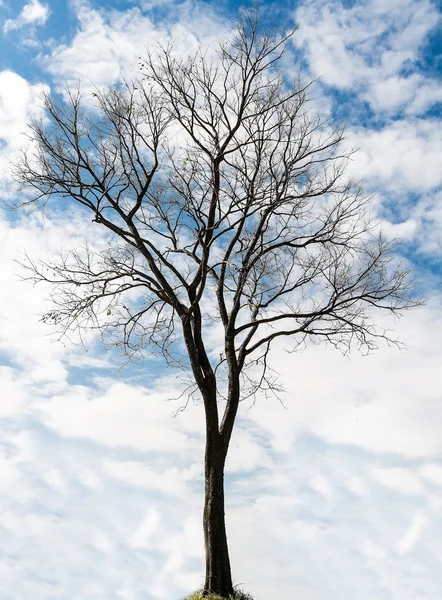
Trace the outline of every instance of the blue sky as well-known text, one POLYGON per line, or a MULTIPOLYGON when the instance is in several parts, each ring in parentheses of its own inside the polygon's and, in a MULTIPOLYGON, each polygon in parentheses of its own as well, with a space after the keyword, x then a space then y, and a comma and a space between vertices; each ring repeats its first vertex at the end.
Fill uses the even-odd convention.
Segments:
MULTIPOLYGON (((343 600, 439 600, 442 596, 441 536, 442 532, 442 403, 440 378, 442 323, 441 259, 442 255, 442 26, 440 4, 427 0, 365 0, 349 2, 307 0, 264 5, 269 16, 290 17, 299 24, 286 68, 306 79, 320 78, 312 91, 313 105, 332 120, 347 123, 346 143, 359 148, 349 169, 373 194, 373 209, 388 236, 403 238, 402 256, 416 269, 419 285, 430 301, 395 323, 382 316, 381 324, 393 327, 408 349, 381 347, 375 355, 347 357, 321 346, 293 355, 276 346, 273 359, 288 390, 283 403, 260 398, 252 408, 242 405, 227 466, 227 519, 234 578, 258 600, 343 600)), ((74 345, 56 343, 39 319, 49 291, 18 281, 16 260, 24 249, 44 259, 97 233, 81 214, 14 215, 0 208, 0 597, 4 600, 177 600, 200 585, 203 571, 202 508, 203 412, 192 404, 174 419, 177 404, 163 401, 178 391, 175 375, 150 363, 115 374, 120 358, 104 351, 92 336, 87 339, 88 352, 74 345)), ((138 71, 138 57, 147 44, 172 38, 182 53, 229 33, 237 3, 160 0, 69 1, 0 0, 0 197, 14 197, 7 161, 21 149, 26 120, 41 115, 39 96, 46 88, 57 94, 66 81, 109 86, 138 71)))

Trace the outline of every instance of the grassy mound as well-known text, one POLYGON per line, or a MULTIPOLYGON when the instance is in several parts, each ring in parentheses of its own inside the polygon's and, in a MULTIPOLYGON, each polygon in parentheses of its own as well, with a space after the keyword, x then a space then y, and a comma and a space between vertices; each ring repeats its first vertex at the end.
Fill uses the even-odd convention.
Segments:
MULTIPOLYGON (((182 600, 227 600, 219 595, 211 595, 203 597, 202 595, 202 589, 201 589, 182 600)), ((235 594, 228 599, 230 600, 253 600, 252 596, 242 591, 235 586, 235 594)))

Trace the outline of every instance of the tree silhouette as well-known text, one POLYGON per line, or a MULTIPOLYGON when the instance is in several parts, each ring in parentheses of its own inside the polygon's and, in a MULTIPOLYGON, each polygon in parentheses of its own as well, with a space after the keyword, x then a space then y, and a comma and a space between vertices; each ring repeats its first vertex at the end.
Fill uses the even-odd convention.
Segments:
POLYGON ((309 110, 307 85, 289 84, 281 71, 292 34, 261 34, 258 10, 240 16, 234 37, 212 52, 200 50, 188 58, 179 58, 171 45, 147 53, 140 80, 93 93, 95 105, 85 102, 80 91, 70 89, 60 102, 45 96, 46 118, 32 124, 32 142, 13 172, 22 186, 33 193, 21 203, 41 205, 51 200, 67 211, 73 202, 92 212, 94 222, 108 231, 107 246, 98 250, 91 245, 64 253, 49 265, 28 256, 32 280, 52 282, 52 308, 42 319, 57 323, 65 335, 74 329, 98 328, 109 342, 121 346, 129 356, 137 357, 146 350, 161 352, 168 365, 190 372, 193 386, 188 393, 202 397, 206 423, 204 531, 206 561, 205 594, 233 595, 224 513, 224 466, 240 401, 259 392, 278 391, 278 383, 267 363, 274 340, 285 337, 293 349, 311 339, 328 342, 346 352, 354 343, 366 351, 375 348, 379 338, 394 342, 372 319, 376 308, 395 314, 419 303, 414 297, 410 275, 395 259, 396 244, 386 240, 368 214, 370 197, 345 174, 350 152, 342 148, 343 132, 309 110), (216 327, 223 340, 223 352, 215 354, 207 339, 208 331, 216 327))

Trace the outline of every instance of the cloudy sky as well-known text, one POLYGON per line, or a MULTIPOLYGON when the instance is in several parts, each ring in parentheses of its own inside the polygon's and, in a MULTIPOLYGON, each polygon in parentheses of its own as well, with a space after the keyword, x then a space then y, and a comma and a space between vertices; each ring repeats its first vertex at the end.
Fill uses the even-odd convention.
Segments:
MULTIPOLYGON (((262 398, 253 407, 242 405, 227 464, 227 520, 234 579, 257 600, 343 600, 439 600, 442 596, 442 377, 442 266, 442 38, 440 5, 434 0, 303 0, 264 5, 279 22, 290 16, 299 24, 287 66, 307 78, 319 78, 311 96, 324 115, 347 125, 347 143, 360 148, 350 167, 355 176, 364 178, 387 235, 403 237, 403 256, 416 267, 418 284, 430 301, 391 325, 408 349, 381 348, 372 356, 344 356, 322 346, 294 355, 277 348, 273 357, 287 390, 283 402, 262 398)), ((203 408, 191 405, 174 419, 177 403, 164 401, 176 391, 176 378, 152 364, 118 370, 121 359, 88 339, 88 350, 56 341, 38 317, 46 308, 47 290, 19 281, 16 261, 24 251, 44 259, 97 233, 80 214, 16 214, 0 207, 0 595, 3 600, 179 600, 202 582, 203 550, 201 523, 202 498, 203 408)), ((157 0, 29 0, 0 0, 0 197, 13 197, 7 161, 22 147, 26 120, 41 113, 39 97, 45 88, 57 92, 68 82, 108 86, 137 71, 138 58, 148 44, 173 38, 182 52, 212 43, 229 32, 237 7, 233 2, 157 0)))

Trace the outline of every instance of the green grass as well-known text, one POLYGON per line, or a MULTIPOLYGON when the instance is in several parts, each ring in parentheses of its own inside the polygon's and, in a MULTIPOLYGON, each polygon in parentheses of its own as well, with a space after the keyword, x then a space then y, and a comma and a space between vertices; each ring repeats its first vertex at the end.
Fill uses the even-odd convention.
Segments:
MULTIPOLYGON (((225 600, 227 599, 218 595, 211 595, 203 597, 201 594, 202 592, 202 588, 196 592, 185 598, 182 600, 225 600)), ((230 597, 229 600, 253 600, 252 596, 242 591, 235 585, 235 595, 230 597)))

